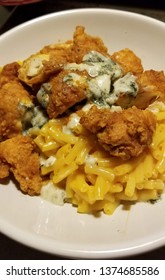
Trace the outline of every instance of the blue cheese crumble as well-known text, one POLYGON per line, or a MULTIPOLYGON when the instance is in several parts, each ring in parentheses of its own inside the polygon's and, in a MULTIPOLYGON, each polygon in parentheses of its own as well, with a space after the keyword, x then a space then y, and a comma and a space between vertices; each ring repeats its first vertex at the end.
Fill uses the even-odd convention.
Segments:
POLYGON ((69 63, 63 68, 71 71, 63 79, 63 81, 74 86, 78 85, 79 83, 86 84, 86 95, 88 99, 97 104, 101 106, 110 107, 115 104, 121 94, 128 95, 135 97, 138 91, 138 85, 136 81, 136 77, 132 73, 128 73, 124 75, 124 72, 122 68, 119 64, 115 62, 109 57, 104 56, 96 51, 91 51, 83 57, 82 63, 79 64, 75 63, 69 63), (78 71, 86 71, 89 76, 82 76, 74 72, 72 72, 77 70, 78 71))

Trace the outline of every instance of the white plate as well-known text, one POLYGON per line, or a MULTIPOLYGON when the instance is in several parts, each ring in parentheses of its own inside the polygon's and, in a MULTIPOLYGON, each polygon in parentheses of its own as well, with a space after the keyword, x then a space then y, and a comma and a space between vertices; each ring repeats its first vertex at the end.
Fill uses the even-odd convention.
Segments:
MULTIPOLYGON (((16 189, 12 182, 5 186, 0 184, 0 230, 5 234, 24 244, 43 251, 74 258, 119 258, 151 250, 165 244, 165 224, 164 220, 165 206, 165 197, 155 204, 143 203, 139 203, 131 207, 131 211, 127 211, 119 207, 112 216, 103 215, 99 218, 88 215, 77 214, 76 209, 69 205, 63 207, 53 205, 48 202, 44 201, 39 197, 31 197, 24 195, 16 189)), ((78 9, 46 15, 23 24, 7 32, 0 37, 0 66, 15 60, 23 59, 37 51, 45 45, 72 38, 73 32, 76 25, 84 25, 88 34, 100 36, 108 47, 111 53, 127 47, 133 50, 142 60, 145 69, 165 70, 165 54, 164 50, 165 42, 165 24, 156 20, 140 15, 122 11, 102 9, 78 9)))

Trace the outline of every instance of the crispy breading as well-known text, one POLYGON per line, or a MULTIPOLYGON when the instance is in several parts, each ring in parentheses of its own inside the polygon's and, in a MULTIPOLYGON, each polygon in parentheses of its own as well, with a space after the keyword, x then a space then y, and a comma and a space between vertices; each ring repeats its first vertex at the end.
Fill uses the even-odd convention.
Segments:
POLYGON ((24 61, 18 72, 18 76, 21 81, 28 85, 32 87, 39 84, 43 83, 48 80, 51 75, 54 74, 58 73, 59 71, 63 69, 64 63, 66 63, 66 60, 62 57, 51 54, 44 54, 38 53, 33 55, 32 55, 27 59, 24 61))
POLYGON ((119 51, 112 54, 111 58, 122 66, 125 72, 126 73, 131 72, 135 75, 138 75, 142 73, 143 71, 143 67, 141 61, 141 59, 135 55, 135 53, 131 50, 127 48, 124 49, 119 51))
POLYGON ((66 42, 62 44, 54 44, 43 47, 39 52, 30 56, 30 57, 23 61, 23 63, 20 69, 19 70, 19 79, 30 86, 34 86, 36 84, 40 84, 48 80, 51 75, 59 72, 67 62, 73 62, 72 41, 70 42, 66 42))
POLYGON ((128 159, 132 157, 136 157, 140 155, 144 150, 148 146, 149 146, 152 140, 153 133, 155 129, 156 125, 156 120, 154 114, 146 110, 141 110, 134 107, 118 112, 111 112, 108 108, 100 109, 96 106, 92 106, 92 108, 81 116, 80 122, 86 129, 95 134, 96 134, 99 142, 110 154, 110 155, 120 157, 124 159, 128 159))
MULTIPOLYGON (((51 85, 51 93, 49 97, 49 100, 47 108, 47 112, 50 118, 55 118, 61 114, 65 112, 71 107, 77 103, 85 99, 86 99, 85 88, 86 90, 86 83, 83 78, 83 82, 81 84, 81 80, 74 83, 73 84, 69 82, 64 82, 65 77, 70 73, 66 70, 64 70, 60 72, 60 74, 55 77, 50 81, 51 85)), ((83 75, 83 72, 79 72, 79 76, 83 75)))
POLYGON ((130 95, 120 95, 116 103, 118 105, 122 107, 123 108, 127 108, 132 106, 136 106, 136 107, 141 109, 145 109, 152 103, 156 100, 165 102, 165 75, 163 71, 157 71, 150 69, 152 70, 147 70, 137 76, 137 80, 136 81, 138 85, 139 89, 137 94, 136 97, 134 97, 130 95))
POLYGON ((20 67, 20 66, 17 62, 13 62, 13 63, 6 64, 2 69, 2 71, 0 73, 0 88, 6 83, 16 80, 18 80, 18 71, 20 67))
POLYGON ((102 40, 98 37, 91 36, 85 33, 85 28, 82 26, 77 26, 73 36, 73 53, 75 57, 75 61, 76 63, 80 63, 82 60, 83 56, 89 52, 89 51, 94 50, 92 51, 97 51, 105 55, 108 55, 108 51, 102 40))
POLYGON ((143 109, 147 108, 150 104, 156 100, 161 101, 165 101, 165 75, 163 71, 147 70, 148 71, 144 71, 139 77, 138 81, 139 87, 139 91, 133 103, 136 107, 143 109))
POLYGON ((72 40, 61 43, 60 43, 48 45, 43 47, 40 51, 41 54, 49 54, 53 56, 51 57, 55 57, 58 61, 60 60, 66 63, 66 62, 70 62, 74 61, 73 54, 74 56, 72 49, 73 45, 73 41, 72 40))
POLYGON ((18 182, 21 190, 25 193, 31 195, 35 195, 40 193, 41 185, 40 168, 39 157, 35 150, 35 144, 31 138, 26 136, 19 135, 7 140, 0 143, 0 179, 7 177, 11 171, 18 182))
POLYGON ((2 88, 0 88, 0 140, 4 140, 8 138, 10 138, 22 132, 22 119, 24 115, 25 111, 25 109, 23 105, 31 106, 32 102, 31 98, 29 94, 20 83, 15 80, 12 81, 4 84, 2 88))

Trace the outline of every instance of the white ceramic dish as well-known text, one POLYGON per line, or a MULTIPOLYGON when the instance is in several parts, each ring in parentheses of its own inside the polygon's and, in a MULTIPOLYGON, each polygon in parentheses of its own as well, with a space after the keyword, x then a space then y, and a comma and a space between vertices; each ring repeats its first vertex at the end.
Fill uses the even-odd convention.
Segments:
MULTIPOLYGON (((55 254, 73 258, 120 258, 140 253, 151 250, 160 246, 165 245, 165 225, 163 212, 165 212, 165 196, 159 202, 154 204, 144 203, 139 203, 133 206, 129 212, 119 207, 112 216, 103 215, 99 218, 88 215, 77 214, 76 210, 70 205, 60 206, 56 206, 44 201, 39 197, 31 197, 24 195, 10 182, 5 186, 0 184, 0 229, 3 233, 16 240, 22 243, 37 249, 55 254)), ((0 38, 0 65, 3 65, 14 60, 19 60, 25 58, 45 45, 72 38, 72 35, 76 25, 84 25, 88 34, 100 36, 109 48, 110 52, 116 51, 126 47, 132 49, 142 60, 145 69, 165 70, 164 66, 165 56, 164 48, 165 44, 165 24, 151 18, 132 13, 114 10, 98 9, 80 9, 51 14, 32 20, 13 29, 4 34, 0 38)))

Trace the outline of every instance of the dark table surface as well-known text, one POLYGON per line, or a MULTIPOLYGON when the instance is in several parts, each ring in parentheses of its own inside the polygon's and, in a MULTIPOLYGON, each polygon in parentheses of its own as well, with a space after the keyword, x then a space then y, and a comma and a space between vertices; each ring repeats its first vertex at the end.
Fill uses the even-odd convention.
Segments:
MULTIPOLYGON (((126 1, 122 0, 110 1, 69 1, 48 0, 33 4, 16 6, 0 6, 0 34, 1 34, 15 26, 30 19, 46 14, 58 11, 70 9, 90 7, 95 7, 124 10, 130 11, 146 15, 160 20, 165 22, 165 2, 161 0, 158 0, 153 3, 149 3, 152 1, 140 1, 142 0, 134 1, 126 1)), ((45 253, 28 247, 17 242, 0 233, 0 260, 16 260, 20 259, 27 260, 27 259, 32 260, 36 259, 41 260, 58 260, 62 259, 62 257, 45 253)), ((144 259, 149 260, 165 260, 165 246, 142 254, 140 254, 126 258, 132 260, 140 260, 144 259)))

